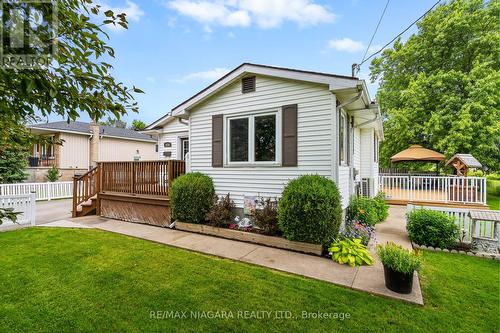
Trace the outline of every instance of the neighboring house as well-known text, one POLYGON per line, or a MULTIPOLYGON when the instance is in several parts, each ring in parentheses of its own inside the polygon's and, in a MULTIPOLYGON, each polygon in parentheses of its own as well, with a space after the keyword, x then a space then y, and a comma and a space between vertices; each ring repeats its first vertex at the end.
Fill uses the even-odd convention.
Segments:
POLYGON ((163 117, 156 122, 154 127, 140 132, 142 133, 152 135, 158 139, 158 154, 157 158, 161 160, 166 160, 170 159, 175 160, 184 160, 189 151, 189 131, 188 122, 179 118, 173 117, 163 117))
POLYGON ((375 195, 378 190, 378 144, 383 138, 382 122, 378 105, 371 101, 365 82, 352 77, 244 63, 173 109, 170 113, 147 127, 146 130, 153 130, 163 126, 163 133, 168 132, 168 125, 172 118, 181 118, 188 123, 190 152, 186 168, 192 171, 199 171, 212 177, 218 195, 230 194, 238 208, 243 208, 245 196, 279 197, 284 187, 289 180, 305 174, 318 174, 336 181, 342 196, 342 207, 347 208, 350 197, 356 194, 375 195))
POLYGON ((41 182, 46 181, 47 170, 54 165, 60 169, 61 180, 71 180, 75 174, 81 174, 89 170, 89 168, 99 161, 121 161, 144 160, 157 160, 157 154, 155 150, 156 139, 133 130, 100 125, 93 123, 61 121, 27 126, 33 134, 54 137, 54 141, 61 141, 62 145, 55 144, 39 145, 35 144, 32 148, 29 160, 28 177, 28 182, 41 182))

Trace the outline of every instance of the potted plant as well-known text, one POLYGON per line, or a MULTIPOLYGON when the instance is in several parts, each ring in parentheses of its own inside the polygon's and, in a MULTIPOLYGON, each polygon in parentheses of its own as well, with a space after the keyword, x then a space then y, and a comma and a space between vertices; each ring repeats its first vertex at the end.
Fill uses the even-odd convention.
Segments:
POLYGON ((384 267, 385 284, 387 288, 397 293, 408 294, 412 291, 414 271, 418 271, 421 267, 420 255, 412 250, 407 250, 396 244, 391 242, 383 246, 381 245, 377 246, 377 253, 384 267))

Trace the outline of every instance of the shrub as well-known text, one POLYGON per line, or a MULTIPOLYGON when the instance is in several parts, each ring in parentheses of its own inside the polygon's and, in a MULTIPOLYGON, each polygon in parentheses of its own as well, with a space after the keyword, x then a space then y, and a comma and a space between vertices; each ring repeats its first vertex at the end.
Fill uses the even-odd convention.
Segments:
POLYGON ((365 245, 362 244, 361 239, 345 239, 343 240, 335 241, 329 249, 331 255, 333 260, 341 264, 347 264, 352 267, 366 264, 367 265, 373 265, 373 258, 365 245))
POLYGON ((318 244, 326 244, 337 237, 342 217, 342 212, 339 192, 334 182, 318 175, 306 175, 290 181, 285 188, 278 204, 278 220, 279 226, 283 233, 284 237, 290 240, 306 242, 318 244))
POLYGON ((384 245, 377 245, 377 253, 383 265, 395 271, 406 274, 410 274, 421 269, 421 262, 420 257, 418 253, 411 250, 407 250, 396 244, 391 242, 384 245))
POLYGON ((357 221, 346 221, 345 229, 341 236, 343 238, 347 238, 354 239, 354 238, 361 239, 362 245, 368 245, 369 241, 371 237, 374 232, 374 228, 370 226, 363 225, 357 221))
POLYGON ((203 222, 206 214, 210 209, 213 203, 213 198, 215 194, 213 183, 211 178, 208 176, 198 172, 184 174, 173 181, 171 193, 171 199, 172 217, 185 222, 198 223, 203 222))
POLYGON ((229 192, 226 196, 219 198, 214 194, 213 204, 211 209, 206 215, 206 219, 208 223, 213 226, 218 227, 226 226, 233 222, 235 216, 234 211, 235 206, 234 202, 230 199, 229 192))
POLYGON ((453 218, 442 212, 424 209, 418 209, 410 212, 407 216, 407 230, 411 241, 421 245, 443 248, 451 247, 455 242, 458 236, 458 228, 455 224, 453 218))
POLYGON ((254 213, 254 223, 264 234, 273 236, 281 234, 278 223, 277 210, 277 201, 270 198, 265 199, 260 197, 259 201, 259 205, 263 208, 260 209, 256 209, 254 213))
POLYGON ((378 220, 378 222, 382 222, 386 220, 389 214, 388 212, 389 210, 389 205, 386 203, 385 198, 385 193, 381 192, 377 192, 379 193, 373 198, 375 207, 377 212, 378 220))
POLYGON ((379 222, 378 210, 376 205, 375 200, 367 197, 353 197, 349 205, 347 212, 347 219, 351 221, 358 221, 365 225, 372 226, 379 222))
POLYGON ((60 177, 59 170, 57 167, 53 166, 49 169, 48 168, 47 174, 46 176, 49 182, 56 182, 60 177))

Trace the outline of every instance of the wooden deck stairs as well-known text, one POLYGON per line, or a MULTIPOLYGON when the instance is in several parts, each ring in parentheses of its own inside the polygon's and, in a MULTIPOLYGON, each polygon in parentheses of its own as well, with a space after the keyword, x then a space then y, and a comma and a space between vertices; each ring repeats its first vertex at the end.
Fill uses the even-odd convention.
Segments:
POLYGON ((84 174, 73 178, 73 196, 72 217, 106 214, 110 217, 126 220, 128 215, 133 221, 152 220, 168 220, 170 206, 168 198, 171 183, 177 177, 185 173, 185 162, 180 160, 166 160, 162 161, 135 161, 113 162, 99 162, 96 167, 84 174))
POLYGON ((73 178, 73 198, 72 217, 78 217, 98 214, 97 213, 98 207, 98 201, 99 183, 98 178, 100 174, 100 169, 98 165, 83 175, 73 178))

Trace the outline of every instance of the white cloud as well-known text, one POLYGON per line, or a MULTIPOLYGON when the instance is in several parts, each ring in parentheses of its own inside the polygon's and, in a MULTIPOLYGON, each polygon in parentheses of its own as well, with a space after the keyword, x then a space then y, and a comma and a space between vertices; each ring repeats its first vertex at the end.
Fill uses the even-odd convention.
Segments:
POLYGON ((301 26, 312 25, 331 22, 335 19, 335 15, 325 7, 316 3, 312 0, 172 0, 168 2, 168 6, 182 15, 187 16, 197 21, 206 25, 216 25, 234 27, 246 27, 254 23, 263 28, 273 28, 279 26, 285 21, 291 21, 301 26))
POLYGON ((181 14, 192 18, 199 22, 207 24, 217 23, 217 24, 225 26, 246 26, 250 24, 250 18, 246 12, 238 11, 233 12, 222 3, 217 2, 203 1, 175 0, 169 2, 169 6, 181 14))
POLYGON ((198 80, 207 81, 213 81, 223 76, 229 72, 229 70, 225 68, 214 68, 209 70, 191 73, 184 76, 179 79, 174 80, 175 82, 184 83, 188 81, 198 80))
MULTIPOLYGON (((129 0, 127 0, 126 5, 113 7, 103 2, 96 2, 101 6, 100 10, 100 14, 104 17, 104 12, 108 10, 112 10, 115 15, 122 13, 126 13, 126 18, 128 22, 139 22, 144 13, 137 4, 129 0)), ((105 26, 110 29, 116 31, 123 30, 125 29, 118 25, 114 26, 110 24, 105 26)))
POLYGON ((364 49, 364 47, 363 43, 359 41, 355 41, 349 38, 344 38, 342 39, 336 39, 328 41, 328 48, 331 48, 339 51, 352 52, 356 52, 360 51, 364 49))
POLYGON ((378 44, 374 44, 376 45, 371 45, 368 50, 368 55, 372 54, 372 53, 376 52, 382 48, 382 45, 378 44))
POLYGON ((156 83, 156 78, 152 76, 148 76, 147 78, 146 76, 146 80, 151 83, 156 83))

